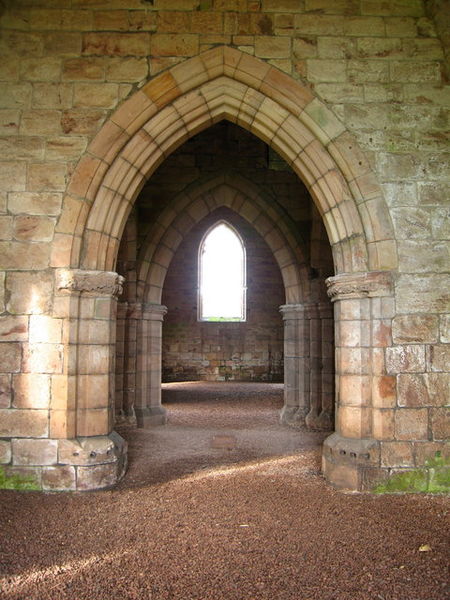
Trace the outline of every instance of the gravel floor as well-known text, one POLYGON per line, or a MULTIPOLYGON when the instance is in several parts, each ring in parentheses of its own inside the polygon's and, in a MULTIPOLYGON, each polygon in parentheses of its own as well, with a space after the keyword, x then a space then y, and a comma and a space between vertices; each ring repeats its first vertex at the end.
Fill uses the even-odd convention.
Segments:
POLYGON ((168 426, 144 432, 126 426, 120 431, 130 442, 130 466, 124 481, 113 490, 81 494, 46 494, 0 491, 0 598, 27 600, 165 599, 178 600, 236 599, 243 600, 443 600, 449 597, 447 565, 449 554, 448 532, 449 498, 441 496, 411 495, 377 496, 341 493, 326 485, 320 474, 320 444, 324 436, 282 427, 276 423, 282 400, 282 385, 246 384, 165 384, 162 396, 171 416, 168 426), (429 551, 418 550, 428 544, 429 551))

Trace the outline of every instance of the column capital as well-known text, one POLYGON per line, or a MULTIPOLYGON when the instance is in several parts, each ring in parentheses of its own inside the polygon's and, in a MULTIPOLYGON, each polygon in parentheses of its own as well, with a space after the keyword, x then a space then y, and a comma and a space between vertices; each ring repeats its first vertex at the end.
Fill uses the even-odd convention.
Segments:
POLYGON ((339 300, 357 298, 391 296, 393 284, 391 271, 372 271, 372 272, 350 273, 344 273, 326 279, 327 292, 332 302, 339 300))
POLYGON ((163 321, 164 317, 168 310, 166 306, 158 304, 142 303, 142 318, 146 320, 159 321, 163 321))
POLYGON ((92 271, 77 269, 58 269, 56 272, 56 286, 59 291, 80 292, 92 294, 94 296, 112 296, 117 298, 122 292, 125 279, 116 272, 102 271, 92 271))

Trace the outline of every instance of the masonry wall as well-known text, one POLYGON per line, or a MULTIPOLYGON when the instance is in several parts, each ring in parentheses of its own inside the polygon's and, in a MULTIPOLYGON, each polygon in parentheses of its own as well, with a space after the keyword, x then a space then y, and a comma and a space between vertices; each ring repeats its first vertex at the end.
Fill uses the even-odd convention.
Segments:
MULTIPOLYGON (((375 393, 384 424, 377 434, 382 443, 381 466, 393 470, 419 465, 437 449, 442 449, 449 430, 448 401, 449 328, 448 305, 449 236, 448 67, 441 39, 448 39, 448 16, 444 2, 356 0, 166 0, 155 0, 153 4, 136 0, 99 1, 83 0, 6 0, 1 4, 0 77, 0 339, 2 359, 0 365, 0 460, 12 468, 32 469, 35 462, 51 473, 60 458, 53 440, 71 436, 71 424, 61 419, 69 398, 58 384, 71 366, 63 347, 71 324, 61 309, 63 301, 54 296, 54 269, 70 265, 69 237, 77 230, 78 214, 89 209, 76 198, 67 198, 67 211, 61 216, 63 194, 78 161, 111 112, 154 75, 217 44, 230 45, 264 60, 309 87, 350 132, 372 164, 389 209, 389 216, 380 211, 378 196, 361 208, 362 219, 376 230, 382 220, 384 230, 392 226, 397 245, 386 243, 378 258, 381 265, 392 265, 392 253, 397 253, 394 302, 380 317, 385 343, 376 355, 380 388, 375 393), (21 451, 19 440, 30 437, 38 440, 39 451, 21 451)), ((92 414, 92 420, 105 418, 105 407, 92 414)), ((314 118, 327 120, 327 112, 317 108, 314 118)), ((69 489, 74 479, 72 470, 66 475, 69 489)))

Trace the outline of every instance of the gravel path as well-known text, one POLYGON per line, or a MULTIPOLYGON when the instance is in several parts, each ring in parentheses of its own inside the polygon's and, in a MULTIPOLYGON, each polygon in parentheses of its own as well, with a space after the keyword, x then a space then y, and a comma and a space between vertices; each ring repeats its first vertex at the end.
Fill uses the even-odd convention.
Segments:
POLYGON ((0 599, 11 600, 107 600, 111 599, 194 600, 443 600, 450 597, 447 572, 449 499, 444 496, 343 494, 326 485, 320 474, 320 445, 323 435, 296 431, 276 424, 282 401, 282 386, 275 384, 164 384, 163 398, 171 418, 168 426, 143 432, 126 426, 120 431, 130 442, 130 468, 123 482, 113 490, 81 494, 46 494, 0 491, 0 599), (427 544, 430 551, 418 551, 427 544))

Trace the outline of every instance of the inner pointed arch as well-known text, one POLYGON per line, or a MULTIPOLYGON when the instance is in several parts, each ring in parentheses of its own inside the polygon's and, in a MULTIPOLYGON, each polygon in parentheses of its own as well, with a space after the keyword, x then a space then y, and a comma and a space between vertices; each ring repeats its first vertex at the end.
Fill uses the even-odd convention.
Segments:
POLYGON ((241 237, 234 227, 226 221, 222 219, 210 227, 202 238, 199 248, 198 267, 199 286, 198 295, 198 318, 202 321, 246 321, 246 256, 245 247, 241 237))

